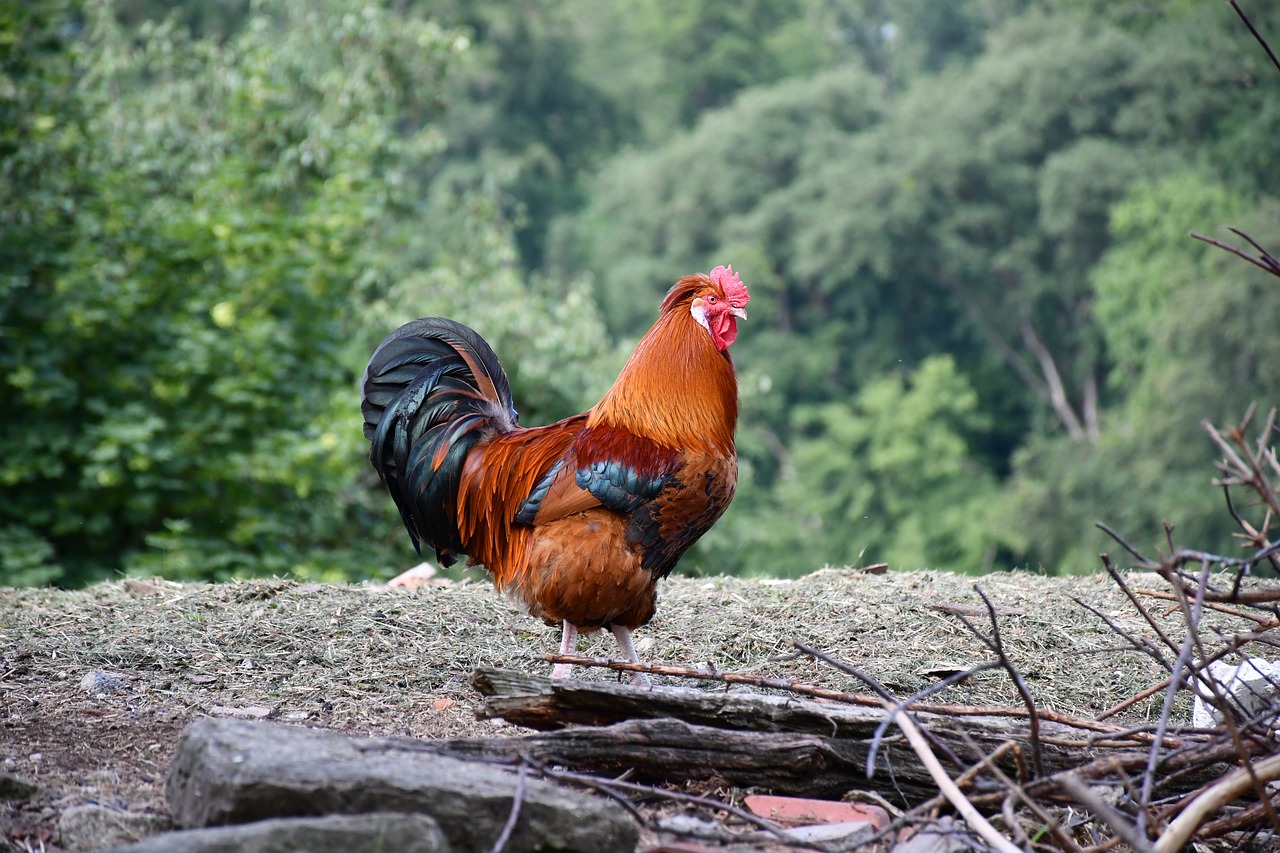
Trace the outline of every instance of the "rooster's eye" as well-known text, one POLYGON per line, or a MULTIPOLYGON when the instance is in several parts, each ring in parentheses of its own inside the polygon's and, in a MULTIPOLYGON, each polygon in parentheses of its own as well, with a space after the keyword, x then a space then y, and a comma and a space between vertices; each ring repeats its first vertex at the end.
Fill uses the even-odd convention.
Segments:
POLYGON ((707 301, 711 303, 716 303, 717 299, 715 295, 710 295, 707 297, 707 301))

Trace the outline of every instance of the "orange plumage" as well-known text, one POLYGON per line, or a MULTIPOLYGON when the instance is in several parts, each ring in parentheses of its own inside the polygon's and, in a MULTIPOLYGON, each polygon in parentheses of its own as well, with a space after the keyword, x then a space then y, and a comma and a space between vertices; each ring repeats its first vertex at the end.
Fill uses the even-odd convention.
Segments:
POLYGON ((543 427, 518 427, 506 376, 488 344, 468 327, 437 317, 412 322, 388 337, 374 354, 364 376, 362 406, 372 462, 392 494, 416 548, 425 540, 447 566, 461 553, 490 572, 497 587, 509 591, 536 616, 564 626, 562 651, 570 651, 578 629, 612 628, 627 658, 636 659, 629 631, 648 622, 654 614, 657 581, 670 572, 684 552, 724 513, 735 490, 737 466, 734 439, 738 408, 736 378, 728 351, 749 296, 732 269, 722 268, 680 279, 664 299, 658 316, 601 402, 585 413, 543 427))

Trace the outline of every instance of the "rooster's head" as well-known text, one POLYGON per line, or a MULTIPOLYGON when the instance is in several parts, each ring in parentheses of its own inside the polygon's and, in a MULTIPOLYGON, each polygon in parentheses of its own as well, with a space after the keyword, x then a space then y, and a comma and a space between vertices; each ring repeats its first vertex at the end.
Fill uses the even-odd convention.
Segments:
POLYGON ((746 319, 746 306, 749 300, 748 290, 730 266, 716 266, 709 275, 701 274, 688 276, 680 280, 667 295, 660 310, 662 314, 685 306, 697 323, 707 331, 717 349, 723 352, 733 343, 737 335, 737 318, 746 319))

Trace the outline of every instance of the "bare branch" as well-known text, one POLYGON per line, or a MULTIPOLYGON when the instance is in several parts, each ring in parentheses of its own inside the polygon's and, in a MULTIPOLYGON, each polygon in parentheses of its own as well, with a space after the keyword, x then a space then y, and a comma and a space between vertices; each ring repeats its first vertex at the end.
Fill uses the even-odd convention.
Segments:
POLYGON ((1270 782, 1280 778, 1280 755, 1272 755, 1251 765, 1239 768, 1225 776, 1192 801, 1164 832, 1155 846, 1155 853, 1172 853, 1183 849, 1193 836, 1200 825, 1220 808, 1254 786, 1255 781, 1270 782))
POLYGON ((528 764, 525 760, 520 760, 518 767, 517 782, 508 819, 501 832, 491 849, 489 853, 503 853, 517 823, 521 810, 525 793, 528 764))
MULTIPOLYGON (((983 817, 949 777, 931 750, 927 741, 910 717, 904 713, 895 715, 895 720, 915 752, 943 794, 970 826, 996 850, 1002 853, 1021 853, 1018 847, 1001 834, 983 817)), ((892 710, 892 703, 885 700, 885 710, 892 710)))
POLYGON ((1230 4, 1265 51, 1278 70, 1280 70, 1280 61, 1270 47, 1266 41, 1257 30, 1249 18, 1243 11, 1235 0, 1230 0, 1230 4))
POLYGON ((1065 386, 1055 360, 1028 320, 1023 322, 1020 327, 1023 342, 1036 358, 1048 390, 1050 401, 1050 405, 1071 438, 1081 440, 1090 438, 1068 399, 1065 386))
POLYGON ((1280 275, 1280 265, 1275 265, 1275 259, 1264 253, 1264 258, 1256 258, 1244 251, 1221 241, 1196 232, 1188 232, 1191 237, 1226 251, 1273 275, 1280 275))
MULTIPOLYGON (((627 672, 637 671, 645 673, 751 685, 768 689, 777 689, 827 700, 868 707, 881 707, 881 700, 869 695, 844 692, 788 680, 764 677, 738 672, 726 672, 677 666, 615 660, 607 658, 573 655, 545 654, 544 659, 553 663, 567 663, 576 666, 607 668, 627 672)), ((907 710, 923 711, 952 716, 978 716, 1028 718, 1025 706, 982 706, 939 704, 909 705, 907 710)), ((1120 727, 1041 708, 1039 712, 1040 720, 1106 735, 1118 735, 1126 731, 1120 727)))
MULTIPOLYGON (((1144 566, 1150 566, 1154 564, 1149 559, 1128 542, 1118 533, 1101 521, 1095 521, 1095 527, 1101 530, 1114 540, 1132 556, 1136 559, 1144 566)), ((1109 561, 1107 555, 1103 553, 1102 558, 1104 564, 1109 565, 1109 561)))
POLYGON ((1154 853, 1154 848, 1148 839, 1140 833, 1132 823, 1108 804, 1090 787, 1073 774, 1067 774, 1059 778, 1058 782, 1066 792, 1086 809, 1107 824, 1131 849, 1140 853, 1154 853))
POLYGON ((953 613, 975 637, 982 641, 997 658, 998 665, 1004 669, 1009 676, 1027 709, 1030 728, 1029 741, 1032 749, 1033 763, 1037 776, 1044 775, 1039 733, 1039 718, 1034 701, 1021 675, 1006 655, 1000 633, 997 614, 994 606, 987 596, 976 583, 974 589, 986 606, 992 629, 992 636, 988 638, 979 632, 976 628, 963 614, 953 613))
MULTIPOLYGON (((1142 785, 1137 822, 1138 833, 1143 832, 1146 816, 1155 782, 1155 770, 1161 756, 1164 733, 1169 723, 1174 701, 1178 690, 1184 682, 1184 674, 1191 661, 1203 600, 1204 588, 1207 584, 1210 565, 1206 560, 1201 567, 1201 581, 1198 587, 1196 601, 1187 626, 1187 632, 1171 673, 1170 681, 1160 715, 1155 738, 1152 743, 1142 785)), ((1149 623, 1154 624, 1147 611, 1138 604, 1149 623)), ((1161 633, 1162 639, 1169 642, 1161 633)))

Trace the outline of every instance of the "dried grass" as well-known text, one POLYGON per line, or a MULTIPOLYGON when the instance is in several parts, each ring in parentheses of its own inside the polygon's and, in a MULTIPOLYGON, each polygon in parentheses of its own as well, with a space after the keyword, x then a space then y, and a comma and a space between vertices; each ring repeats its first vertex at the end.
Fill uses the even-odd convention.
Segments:
MULTIPOLYGON (((549 670, 542 656, 556 647, 557 631, 531 619, 483 583, 403 591, 373 585, 341 586, 262 580, 216 585, 183 585, 160 581, 106 583, 78 592, 38 589, 0 590, 1 635, 9 692, 19 683, 38 691, 100 669, 126 675, 133 693, 195 710, 213 706, 266 705, 284 719, 373 732, 402 731, 427 736, 476 733, 468 675, 477 665, 549 670), (445 715, 431 706, 443 698, 456 702, 445 715)), ((930 571, 867 577, 854 570, 825 570, 791 581, 674 578, 663 585, 658 618, 639 632, 642 654, 651 660, 773 674, 852 690, 861 686, 808 660, 781 660, 795 639, 855 663, 904 695, 930 685, 933 669, 966 668, 988 658, 986 649, 938 605, 982 607, 971 578, 930 571)), ((1165 677, 1152 662, 1133 653, 1108 653, 1117 637, 1070 599, 1078 596, 1139 635, 1150 631, 1107 577, 1057 579, 1011 572, 978 581, 999 609, 1009 652, 1043 707, 1089 716, 1165 677)), ((989 673, 935 696, 940 703, 1007 704, 1019 701, 1002 673, 989 673)), ((612 639, 599 633, 583 640, 579 648, 597 654, 613 654, 612 639)), ((583 678, 611 677, 598 672, 579 672, 583 678)))
MULTIPOLYGON (((0 703, 8 746, 3 769, 38 779, 49 788, 54 807, 44 807, 45 818, 64 806, 93 799, 133 810, 165 811, 162 790, 168 760, 181 727, 201 714, 245 714, 363 734, 405 734, 420 737, 483 736, 506 724, 476 721, 469 673, 479 665, 550 672, 543 655, 557 649, 558 630, 531 619, 484 582, 405 590, 376 585, 332 586, 271 579, 202 586, 130 579, 80 590, 0 589, 0 703), (126 687, 119 693, 88 695, 79 683, 93 669, 120 675, 126 687)), ((939 672, 968 668, 991 658, 983 646, 945 609, 963 607, 977 626, 987 625, 974 578, 927 571, 870 576, 851 569, 828 569, 791 581, 676 577, 663 583, 656 621, 638 632, 641 656, 654 661, 748 671, 858 692, 865 688, 853 678, 791 653, 793 639, 855 664, 902 697, 935 683, 939 672)), ((1050 578, 1017 572, 976 579, 998 609, 1005 646, 1041 707, 1088 718, 1166 677, 1150 659, 1132 652, 1110 652, 1118 637, 1071 599, 1080 598, 1139 636, 1154 634, 1108 577, 1050 578)), ((1020 703, 1007 677, 990 671, 930 697, 938 703, 1000 705, 1020 703)), ((599 632, 579 641, 582 653, 615 654, 612 638, 599 632)), ((1125 711, 1130 723, 1151 720, 1159 711, 1160 694, 1125 711)), ((1170 631, 1182 635, 1178 615, 1156 601, 1170 631)), ((603 669, 581 669, 575 674, 588 680, 617 677, 603 669)), ((1241 621, 1215 613, 1226 628, 1241 621)))

